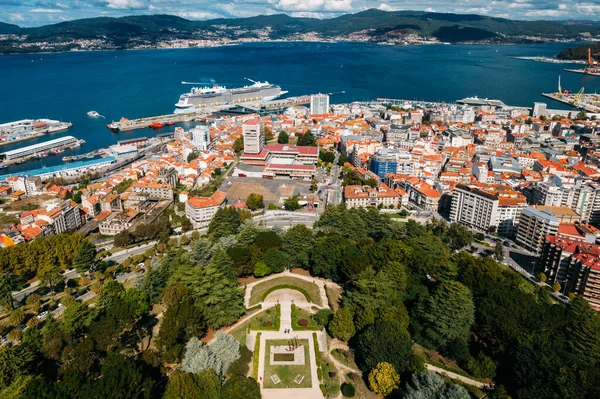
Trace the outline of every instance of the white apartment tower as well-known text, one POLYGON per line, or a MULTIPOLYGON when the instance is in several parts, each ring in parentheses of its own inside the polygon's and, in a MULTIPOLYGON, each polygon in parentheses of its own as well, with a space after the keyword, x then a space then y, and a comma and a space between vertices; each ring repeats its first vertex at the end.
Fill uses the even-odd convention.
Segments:
POLYGON ((201 125, 196 127, 190 131, 190 138, 192 143, 197 150, 202 151, 206 151, 208 148, 210 142, 210 138, 208 126, 201 125))
POLYGON ((321 114, 325 114, 329 113, 330 104, 329 101, 329 95, 325 94, 318 94, 314 95, 311 95, 310 102, 310 114, 313 115, 321 114))
POLYGON ((264 127, 261 119, 249 119, 243 123, 242 130, 244 141, 244 153, 249 154, 259 154, 263 149, 265 145, 265 140, 264 127))

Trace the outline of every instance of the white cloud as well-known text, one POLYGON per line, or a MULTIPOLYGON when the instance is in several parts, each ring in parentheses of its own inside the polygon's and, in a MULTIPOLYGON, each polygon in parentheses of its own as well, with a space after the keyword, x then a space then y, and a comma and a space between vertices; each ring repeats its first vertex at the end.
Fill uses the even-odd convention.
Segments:
POLYGON ((221 17, 221 15, 211 12, 189 11, 184 11, 182 12, 178 12, 176 15, 183 18, 195 20, 202 20, 213 19, 221 17))
POLYGON ((566 15, 564 10, 554 9, 549 9, 547 10, 529 10, 524 13, 525 16, 532 17, 558 17, 566 15))
POLYGON ((10 14, 9 15, 9 20, 13 22, 21 22, 26 21, 21 13, 12 13, 10 14))
POLYGON ((424 11, 429 12, 436 12, 436 10, 430 7, 426 7, 424 11))
POLYGON ((63 11, 59 9, 55 9, 37 8, 33 8, 35 9, 30 9, 29 12, 34 13, 62 13, 63 11))
POLYGON ((352 0, 269 0, 269 2, 277 9, 281 11, 302 12, 321 12, 325 11, 334 12, 353 12, 352 0))
POLYGON ((146 3, 141 0, 105 0, 108 8, 117 9, 141 9, 146 7, 146 3))
POLYGON ((600 13, 600 4, 586 3, 579 3, 581 4, 577 4, 573 7, 580 13, 590 15, 594 15, 598 16, 600 13))
POLYGON ((379 10, 391 12, 389 11, 396 11, 399 9, 397 8, 384 3, 382 3, 378 8, 379 10))

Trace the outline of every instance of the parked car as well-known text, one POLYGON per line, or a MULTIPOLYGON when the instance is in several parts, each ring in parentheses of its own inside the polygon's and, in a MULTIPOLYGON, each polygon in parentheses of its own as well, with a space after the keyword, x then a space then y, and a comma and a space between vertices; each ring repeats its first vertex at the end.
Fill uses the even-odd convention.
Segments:
POLYGON ((36 316, 39 320, 41 320, 47 316, 48 312, 49 311, 44 311, 42 312, 36 316))

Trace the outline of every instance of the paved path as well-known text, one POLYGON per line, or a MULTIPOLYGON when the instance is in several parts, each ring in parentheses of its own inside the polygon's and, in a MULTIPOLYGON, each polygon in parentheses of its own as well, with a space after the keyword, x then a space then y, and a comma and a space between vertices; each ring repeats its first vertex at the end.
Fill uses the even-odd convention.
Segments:
POLYGON ((480 388, 486 388, 490 387, 490 385, 458 374, 432 365, 427 363, 425 365, 427 370, 435 372, 442 375, 446 376, 451 379, 460 381, 466 384, 480 388))

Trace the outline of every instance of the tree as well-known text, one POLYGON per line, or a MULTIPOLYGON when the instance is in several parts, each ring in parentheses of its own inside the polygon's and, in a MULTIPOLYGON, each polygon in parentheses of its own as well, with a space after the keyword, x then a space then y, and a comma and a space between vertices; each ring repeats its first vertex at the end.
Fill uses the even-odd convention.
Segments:
POLYGON ((465 226, 459 223, 451 223, 445 236, 443 241, 447 242, 450 247, 453 251, 459 250, 470 244, 473 240, 473 235, 471 231, 465 226))
POLYGON ((195 337, 194 337, 187 343, 184 357, 182 362, 181 369, 183 371, 193 373, 197 373, 208 369, 213 370, 217 375, 221 375, 224 373, 222 360, 211 351, 210 348, 195 337))
POLYGON ((498 242, 495 244, 494 251, 494 256, 496 260, 500 262, 503 260, 504 260, 504 249, 502 243, 498 242))
POLYGON ((299 195, 294 195, 294 196, 287 198, 284 202, 284 209, 288 211, 295 211, 301 208, 301 206, 299 203, 298 198, 299 200, 299 195))
POLYGON ((475 317, 475 308, 470 290, 461 283, 454 281, 448 281, 438 286, 430 297, 429 295, 418 308, 414 326, 416 340, 426 346, 441 349, 446 343, 454 339, 468 340, 475 317))
POLYGON ((316 146, 316 139, 312 132, 308 129, 307 129, 305 133, 298 136, 298 140, 297 145, 300 146, 316 146))
POLYGON ((94 269, 95 260, 97 253, 96 246, 87 240, 85 240, 82 244, 78 251, 74 255, 73 260, 73 264, 76 269, 81 273, 83 273, 94 269))
POLYGON ((577 114, 576 119, 577 120, 586 120, 587 118, 587 113, 584 111, 586 110, 582 110, 577 114))
MULTIPOLYGON (((181 227, 184 232, 185 232, 189 231, 193 229, 193 225, 189 218, 184 216, 184 217, 181 218, 181 227)), ((193 236, 193 233, 192 234, 193 236)))
POLYGON ((234 150, 237 154, 241 153, 244 149, 244 139, 243 135, 240 135, 240 136, 236 138, 233 144, 233 148, 234 150))
POLYGON ((239 213, 234 207, 220 207, 213 217, 209 225, 208 234, 216 241, 221 238, 229 235, 236 234, 241 224, 239 213))
POLYGON ((265 263, 261 261, 256 263, 253 270, 253 275, 256 277, 263 277, 272 273, 270 269, 265 263))
POLYGON ((327 163, 333 163, 335 159, 335 155, 333 152, 324 150, 325 149, 321 149, 319 152, 319 158, 322 162, 327 163))
POLYGON ((346 341, 350 340, 354 336, 355 332, 355 328, 351 311, 347 308, 340 308, 333 316, 328 326, 328 330, 333 337, 346 341))
POLYGON ((268 141, 272 140, 274 136, 273 133, 272 129, 269 127, 265 127, 264 130, 265 136, 265 140, 268 141))
POLYGON ((221 392, 221 399, 261 399, 261 395, 260 388, 257 382, 252 378, 240 375, 232 375, 223 385, 221 392))
POLYGON ((0 350, 0 390, 8 386, 17 378, 28 373, 31 365, 35 359, 35 352, 29 347, 25 345, 20 345, 0 350))
POLYGON ((545 283, 547 279, 546 275, 542 272, 540 272, 537 277, 538 277, 539 280, 543 283, 545 283))
POLYGON ((404 391, 401 398, 408 399, 420 399, 429 398, 452 399, 470 399, 470 395, 466 389, 457 385, 450 385, 446 384, 443 378, 437 374, 430 372, 426 372, 424 373, 415 373, 413 374, 410 382, 406 384, 405 393, 404 391))
POLYGON ((560 283, 556 282, 552 285, 552 289, 554 293, 555 291, 555 293, 560 291, 561 287, 560 283))
POLYGON ((496 365, 492 359, 487 356, 482 352, 478 352, 480 353, 475 357, 470 357, 467 362, 467 368, 472 375, 479 378, 494 378, 496 375, 496 365))
POLYGON ((368 327, 358 335, 356 346, 357 363, 364 373, 376 367, 379 362, 386 362, 392 364, 397 372, 401 373, 410 370, 411 355, 413 343, 407 331, 401 327, 398 323, 387 321, 379 321, 368 327))
POLYGON ((289 266, 290 262, 289 256, 286 253, 274 248, 271 248, 264 254, 261 260, 266 264, 269 269, 271 273, 278 273, 282 272, 289 266))
POLYGON ((278 143, 281 144, 288 144, 289 142, 289 136, 285 131, 281 131, 278 136, 278 143))
POLYGON ((355 396, 356 389, 355 388, 351 383, 348 383, 344 382, 341 386, 341 392, 344 397, 346 397, 351 398, 355 396))
POLYGON ((374 393, 385 396, 389 395, 393 391, 398 388, 400 381, 400 377, 394 368, 394 366, 386 362, 379 362, 376 366, 369 374, 368 379, 370 388, 374 393))
POLYGON ((87 383, 83 390, 82 398, 90 398, 139 399, 151 398, 154 383, 142 366, 135 360, 115 352, 109 354, 102 366, 102 377, 87 383))
POLYGON ((187 157, 187 162, 189 163, 193 160, 197 159, 199 156, 200 155, 199 152, 195 151, 190 152, 187 157))
POLYGON ((313 237, 313 231, 304 225, 301 224, 288 229, 282 237, 282 245, 281 250, 289 256, 291 265, 304 268, 308 267, 310 254, 313 249, 314 238, 313 237))
POLYGON ((206 370, 196 374, 178 371, 173 374, 169 379, 163 399, 211 399, 220 398, 221 384, 220 379, 213 370, 206 370))
POLYGON ((246 204, 249 209, 254 211, 260 209, 264 208, 263 196, 259 194, 253 193, 252 193, 247 197, 246 202, 246 204))
POLYGON ((34 312, 38 312, 41 307, 42 303, 40 295, 36 294, 37 293, 33 293, 29 295, 28 295, 25 302, 28 307, 34 312))
POLYGON ((230 365, 237 361, 240 357, 240 344, 235 338, 228 334, 220 331, 215 334, 215 339, 210 343, 209 348, 221 361, 223 366, 223 370, 224 374, 228 370, 230 365))
POLYGON ((12 296, 12 292, 20 289, 23 284, 23 280, 15 274, 9 272, 0 274, 0 304, 4 307, 9 310, 14 310, 14 300, 12 296))
POLYGON ((64 282, 64 276, 60 273, 60 269, 58 267, 51 265, 46 265, 38 272, 38 276, 41 285, 49 287, 53 294, 56 287, 59 283, 64 282))
POLYGON ((314 177, 311 181, 310 192, 314 193, 315 192, 318 190, 318 186, 317 181, 314 177))
POLYGON ((114 236, 113 241, 115 247, 125 247, 135 243, 135 238, 133 234, 128 230, 124 230, 114 236))

